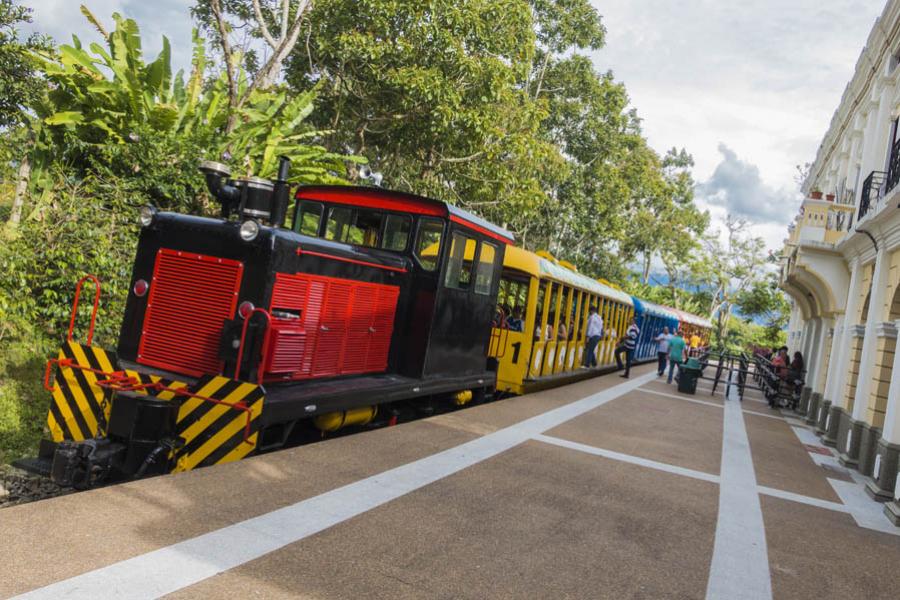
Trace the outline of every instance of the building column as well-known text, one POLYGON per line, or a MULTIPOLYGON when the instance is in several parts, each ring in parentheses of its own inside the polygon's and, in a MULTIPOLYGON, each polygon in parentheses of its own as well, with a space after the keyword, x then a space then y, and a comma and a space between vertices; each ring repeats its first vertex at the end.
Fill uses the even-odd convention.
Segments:
MULTIPOLYGON (((873 481, 869 482, 866 487, 867 492, 876 499, 890 501, 885 507, 885 513, 896 525, 900 525, 900 489, 898 489, 898 469, 900 469, 900 377, 892 376, 889 388, 885 418, 881 436, 876 446, 872 472, 873 481)), ((892 368, 892 373, 900 374, 900 352, 895 352, 892 368)), ((900 329, 900 319, 894 322, 896 328, 900 329)))
POLYGON ((890 276, 890 257, 883 247, 878 251, 873 269, 868 309, 855 389, 854 393, 852 410, 845 418, 849 418, 847 424, 840 423, 839 444, 840 460, 845 466, 858 467, 860 444, 864 428, 873 424, 868 420, 869 397, 872 391, 872 382, 875 375, 877 359, 878 334, 885 302, 887 288, 886 284, 890 276))
POLYGON ((845 326, 846 313, 837 315, 832 333, 827 368, 823 376, 823 391, 816 390, 811 393, 806 413, 806 423, 811 425, 817 423, 819 416, 819 408, 824 403, 824 399, 833 397, 831 390, 835 385, 837 378, 837 371, 840 367, 843 348, 842 343, 845 326))
POLYGON ((809 386, 813 392, 823 393, 830 357, 831 346, 828 342, 834 331, 834 325, 835 321, 833 317, 822 317, 821 326, 817 343, 817 349, 812 364, 814 368, 807 373, 807 378, 809 382, 809 386))
POLYGON ((852 260, 849 265, 851 273, 845 310, 839 335, 834 337, 830 371, 826 385, 825 394, 818 404, 814 421, 817 425, 817 432, 824 434, 830 431, 830 435, 823 436, 823 442, 828 445, 835 446, 839 415, 847 403, 845 392, 850 367, 851 347, 853 340, 853 328, 859 308, 860 294, 858 288, 862 279, 863 266, 858 258, 852 260))

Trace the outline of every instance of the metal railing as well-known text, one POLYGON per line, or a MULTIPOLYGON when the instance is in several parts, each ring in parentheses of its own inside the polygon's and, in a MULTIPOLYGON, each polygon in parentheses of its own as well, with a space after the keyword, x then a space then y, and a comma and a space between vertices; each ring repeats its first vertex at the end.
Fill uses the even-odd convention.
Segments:
POLYGON ((873 171, 863 182, 859 205, 858 217, 857 221, 861 220, 870 210, 874 209, 878 201, 882 197, 887 178, 887 174, 882 171, 873 171))
POLYGON ((900 140, 895 140, 891 147, 887 178, 887 183, 885 189, 885 193, 893 189, 900 181, 900 140))

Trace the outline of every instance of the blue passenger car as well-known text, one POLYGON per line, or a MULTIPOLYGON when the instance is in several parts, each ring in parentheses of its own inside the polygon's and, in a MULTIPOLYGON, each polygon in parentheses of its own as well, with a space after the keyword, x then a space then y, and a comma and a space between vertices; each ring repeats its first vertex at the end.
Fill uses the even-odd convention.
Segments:
POLYGON ((639 361, 656 358, 657 344, 653 339, 662 331, 663 327, 668 327, 670 332, 677 330, 679 323, 678 317, 674 312, 667 308, 645 300, 632 296, 634 306, 636 322, 641 331, 635 351, 635 360, 639 361))

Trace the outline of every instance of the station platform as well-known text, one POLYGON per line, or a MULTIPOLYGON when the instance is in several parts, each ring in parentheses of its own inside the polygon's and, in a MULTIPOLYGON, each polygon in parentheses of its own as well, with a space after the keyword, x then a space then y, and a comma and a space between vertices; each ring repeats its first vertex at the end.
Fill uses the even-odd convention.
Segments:
POLYGON ((635 368, 627 381, 614 374, 396 426, 338 438, 207 469, 128 483, 0 510, 3 558, 0 562, 0 597, 45 598, 557 598, 897 598, 900 590, 900 534, 863 490, 863 486, 800 421, 773 409, 748 391, 743 403, 702 381, 696 395, 681 395, 647 366, 635 368))

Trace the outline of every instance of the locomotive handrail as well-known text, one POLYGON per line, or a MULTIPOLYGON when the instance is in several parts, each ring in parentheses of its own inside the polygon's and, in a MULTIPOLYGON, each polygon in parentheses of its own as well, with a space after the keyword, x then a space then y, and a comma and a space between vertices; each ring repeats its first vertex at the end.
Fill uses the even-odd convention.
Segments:
POLYGON ((500 317, 498 326, 492 328, 488 350, 488 355, 498 359, 504 358, 506 349, 506 342, 508 341, 509 329, 509 325, 506 319, 505 311, 498 307, 497 310, 500 317), (495 329, 500 331, 495 333, 495 329))
POLYGON ((272 318, 270 314, 267 310, 260 308, 254 308, 246 317, 244 321, 238 352, 234 378, 235 380, 239 380, 240 369, 243 356, 244 344, 249 324, 254 314, 261 313, 265 315, 267 320, 257 375, 257 383, 262 384, 265 365, 266 352, 269 344, 271 333, 271 326, 272 318))
POLYGON ((92 341, 93 337, 101 292, 101 285, 99 279, 91 273, 81 278, 77 283, 75 295, 73 303, 67 337, 67 341, 73 341, 73 333, 82 287, 85 281, 89 279, 94 282, 95 290, 95 294, 87 341, 88 346, 92 345, 92 341))

